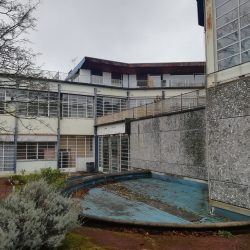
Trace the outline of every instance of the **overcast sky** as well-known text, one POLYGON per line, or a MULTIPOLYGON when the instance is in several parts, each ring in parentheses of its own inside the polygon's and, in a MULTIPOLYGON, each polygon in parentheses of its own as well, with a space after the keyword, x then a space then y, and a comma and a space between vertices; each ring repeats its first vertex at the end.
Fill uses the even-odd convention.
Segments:
POLYGON ((43 65, 44 69, 67 72, 85 56, 93 57, 124 62, 163 62, 186 61, 200 61, 204 60, 204 35, 203 28, 198 26, 196 0, 80 0, 41 0, 41 4, 35 14, 38 20, 36 31, 30 34, 32 45, 35 51, 42 54, 39 58, 38 63, 43 65), (71 60, 77 57, 75 64, 71 60))

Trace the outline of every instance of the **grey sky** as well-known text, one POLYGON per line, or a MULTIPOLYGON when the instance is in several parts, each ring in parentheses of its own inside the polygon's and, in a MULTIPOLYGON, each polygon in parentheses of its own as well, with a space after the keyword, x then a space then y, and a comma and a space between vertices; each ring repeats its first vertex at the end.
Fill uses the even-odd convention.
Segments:
POLYGON ((196 61, 204 60, 204 35, 203 28, 198 26, 196 0, 79 0, 43 0, 35 14, 38 20, 37 31, 31 33, 32 48, 36 51, 42 53, 37 63, 44 64, 43 69, 67 72, 73 67, 72 59, 78 57, 76 63, 86 56, 94 57, 125 62, 162 62, 185 61, 196 61))

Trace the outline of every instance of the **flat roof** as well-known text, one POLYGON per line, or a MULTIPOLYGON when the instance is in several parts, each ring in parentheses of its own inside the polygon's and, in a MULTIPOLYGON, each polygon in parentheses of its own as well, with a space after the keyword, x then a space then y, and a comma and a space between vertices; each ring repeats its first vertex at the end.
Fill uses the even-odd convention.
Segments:
POLYGON ((126 63, 96 58, 88 57, 84 57, 78 65, 74 69, 69 72, 69 77, 74 75, 78 73, 80 69, 93 69, 98 70, 104 72, 113 72, 127 74, 185 74, 195 74, 193 73, 203 74, 205 71, 205 62, 171 62, 165 63, 167 62, 153 63, 126 63))

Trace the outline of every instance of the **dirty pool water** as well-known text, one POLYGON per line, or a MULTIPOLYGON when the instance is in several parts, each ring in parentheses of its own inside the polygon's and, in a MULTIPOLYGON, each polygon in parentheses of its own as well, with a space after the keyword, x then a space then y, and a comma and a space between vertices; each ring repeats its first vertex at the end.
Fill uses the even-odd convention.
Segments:
POLYGON ((94 216, 99 218, 103 218, 127 221, 162 223, 178 223, 182 224, 197 223, 212 223, 232 221, 232 218, 211 214, 211 209, 208 203, 208 192, 207 185, 203 183, 199 183, 187 180, 164 177, 165 178, 146 178, 123 181, 90 189, 88 193, 83 197, 81 204, 83 214, 87 216, 94 216))

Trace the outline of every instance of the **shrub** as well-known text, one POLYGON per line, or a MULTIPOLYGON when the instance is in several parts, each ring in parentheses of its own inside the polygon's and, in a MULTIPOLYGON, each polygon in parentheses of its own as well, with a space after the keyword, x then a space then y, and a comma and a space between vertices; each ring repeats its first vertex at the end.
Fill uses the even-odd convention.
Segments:
POLYGON ((63 188, 65 185, 65 181, 66 177, 59 169, 43 168, 45 169, 41 169, 40 172, 37 173, 25 174, 25 171, 22 171, 21 174, 12 176, 11 179, 15 184, 19 184, 22 185, 26 184, 30 182, 37 181, 41 179, 44 179, 47 183, 52 185, 57 188, 63 188))
POLYGON ((223 230, 219 230, 218 233, 218 235, 226 238, 229 238, 233 236, 231 232, 229 231, 223 230))
POLYGON ((66 233, 77 225, 78 207, 72 199, 62 196, 55 188, 47 184, 43 179, 38 181, 29 183, 19 192, 12 194, 5 200, 0 203, 0 249, 8 250, 17 249, 51 249, 56 248, 61 245, 66 233))

